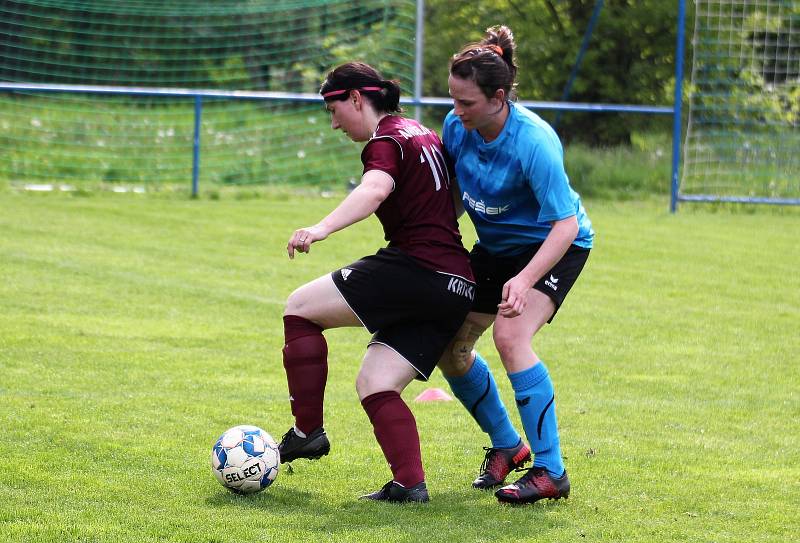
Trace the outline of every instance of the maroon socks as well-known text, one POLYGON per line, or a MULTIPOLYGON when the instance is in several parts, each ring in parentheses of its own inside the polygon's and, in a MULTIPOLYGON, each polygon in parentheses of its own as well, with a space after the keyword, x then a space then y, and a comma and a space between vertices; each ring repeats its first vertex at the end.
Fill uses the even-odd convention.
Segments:
POLYGON ((291 315, 283 316, 285 335, 285 344, 283 350, 283 362, 287 377, 290 399, 291 411, 295 418, 295 425, 301 431, 307 434, 323 425, 323 410, 324 392, 327 379, 327 345, 321 327, 302 317, 291 315))
MULTIPOLYGON (((323 410, 324 394, 327 377, 327 345, 321 327, 306 319, 295 315, 284 316, 285 344, 283 350, 283 362, 287 377, 291 408, 297 429, 308 434, 323 425, 323 410)), ((395 481, 409 489, 424 480, 418 432, 413 414, 397 392, 386 391, 370 395, 361 402, 374 428, 374 432, 388 462, 395 481)))
POLYGON ((397 392, 393 391, 386 391, 373 394, 363 399, 361 403, 373 426, 375 435, 383 451, 392 472, 394 481, 409 489, 424 480, 424 472, 422 466, 419 437, 413 414, 397 392))

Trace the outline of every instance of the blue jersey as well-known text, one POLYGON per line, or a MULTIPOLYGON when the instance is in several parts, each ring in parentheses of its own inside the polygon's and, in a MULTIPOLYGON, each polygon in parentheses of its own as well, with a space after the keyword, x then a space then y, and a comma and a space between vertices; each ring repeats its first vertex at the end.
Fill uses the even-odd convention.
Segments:
POLYGON ((563 149, 556 133, 547 123, 534 113, 509 101, 509 115, 501 132, 495 140, 486 143, 477 130, 466 130, 458 117, 451 111, 444 120, 443 133, 444 146, 453 164, 464 207, 475 226, 481 246, 494 255, 509 256, 523 252, 531 244, 543 242, 551 230, 551 222, 576 215, 579 229, 574 245, 591 249, 594 235, 591 223, 581 203, 579 195, 571 188, 563 163, 563 149))

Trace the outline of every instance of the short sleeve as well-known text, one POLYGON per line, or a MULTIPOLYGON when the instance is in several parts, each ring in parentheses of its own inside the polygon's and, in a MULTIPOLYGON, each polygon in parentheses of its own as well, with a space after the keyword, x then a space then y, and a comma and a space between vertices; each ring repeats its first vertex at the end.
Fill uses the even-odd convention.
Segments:
POLYGON ((400 174, 402 159, 402 152, 398 143, 391 138, 387 137, 381 137, 372 139, 368 142, 363 151, 361 156, 364 167, 363 172, 365 173, 371 170, 380 170, 390 175, 395 182, 400 178, 400 174))
POLYGON ((535 144, 528 147, 523 166, 524 172, 540 206, 540 211, 536 221, 543 223, 564 219, 577 214, 570 186, 563 162, 563 156, 559 148, 548 139, 544 138, 537 140, 535 144))

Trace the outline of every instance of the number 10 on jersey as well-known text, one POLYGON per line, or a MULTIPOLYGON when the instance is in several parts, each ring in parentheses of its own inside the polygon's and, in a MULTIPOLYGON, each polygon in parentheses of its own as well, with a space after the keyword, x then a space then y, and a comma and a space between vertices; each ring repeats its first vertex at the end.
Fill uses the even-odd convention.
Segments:
POLYGON ((421 146, 420 163, 426 163, 429 165, 435 185, 435 190, 438 191, 442 188, 442 178, 445 182, 446 188, 449 188, 449 173, 446 167, 444 157, 438 149, 425 146, 421 146))

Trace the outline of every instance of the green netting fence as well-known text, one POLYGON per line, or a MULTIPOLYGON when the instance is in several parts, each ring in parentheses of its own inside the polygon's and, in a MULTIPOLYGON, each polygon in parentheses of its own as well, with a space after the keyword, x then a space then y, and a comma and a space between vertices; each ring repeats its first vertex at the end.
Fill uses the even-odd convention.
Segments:
MULTIPOLYGON (((399 82, 406 96, 413 88, 415 5, 414 0, 277 0, 162 2, 144 0, 104 1, 0 1, 0 82, 127 87, 315 93, 326 71, 338 63, 355 59, 368 62, 399 82)), ((14 91, 0 93, 0 178, 13 183, 48 183, 81 186, 104 183, 145 187, 164 184, 187 184, 191 181, 195 107, 192 98, 14 91)), ((200 131, 201 184, 338 183, 358 174, 359 146, 331 130, 321 103, 269 100, 204 99, 200 131)))

